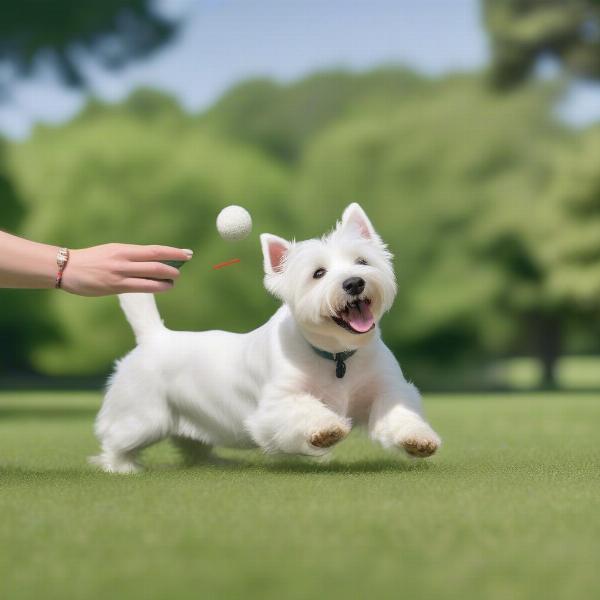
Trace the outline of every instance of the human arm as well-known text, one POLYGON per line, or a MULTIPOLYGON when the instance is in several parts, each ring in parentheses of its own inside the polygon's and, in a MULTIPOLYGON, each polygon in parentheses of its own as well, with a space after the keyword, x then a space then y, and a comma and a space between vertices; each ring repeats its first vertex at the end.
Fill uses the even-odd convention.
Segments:
MULTIPOLYGON (((62 278, 62 288, 71 293, 86 296, 98 296, 128 292, 161 292, 172 288, 173 282, 179 275, 178 269, 159 262, 165 260, 189 260, 192 256, 192 251, 156 245, 143 246, 124 244, 106 244, 88 248, 72 250, 62 278)), ((56 260, 59 247, 34 242, 0 231, 0 288, 54 289, 58 269, 56 260)))

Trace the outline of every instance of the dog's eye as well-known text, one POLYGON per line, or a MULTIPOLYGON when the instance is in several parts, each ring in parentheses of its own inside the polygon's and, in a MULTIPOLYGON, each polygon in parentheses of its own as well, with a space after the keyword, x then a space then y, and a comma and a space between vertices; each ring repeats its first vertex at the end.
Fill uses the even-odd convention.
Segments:
POLYGON ((355 264, 360 265, 368 265, 368 264, 367 260, 361 257, 360 256, 357 260, 356 258, 355 264))
POLYGON ((318 268, 313 274, 313 278, 317 279, 321 278, 326 274, 326 270, 323 268, 318 268))

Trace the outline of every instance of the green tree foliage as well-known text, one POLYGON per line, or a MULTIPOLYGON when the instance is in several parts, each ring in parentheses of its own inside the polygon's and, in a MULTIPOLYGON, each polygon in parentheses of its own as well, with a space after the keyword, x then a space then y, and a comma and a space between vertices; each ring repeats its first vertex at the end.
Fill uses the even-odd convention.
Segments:
MULTIPOLYGON (((113 241, 166 244, 195 250, 195 259, 186 266, 176 291, 160 299, 169 324, 175 328, 230 328, 238 331, 261 322, 273 307, 260 286, 262 264, 256 239, 231 247, 218 238, 214 224, 218 210, 230 203, 246 204, 260 217, 260 228, 291 221, 282 202, 287 186, 285 174, 255 150, 217 137, 191 123, 169 100, 150 93, 138 94, 117 108, 95 104, 65 127, 40 129, 31 140, 13 150, 12 164, 30 215, 24 231, 32 238, 75 248, 113 241), (212 265, 233 256, 240 255, 243 263, 221 271, 212 270, 212 265)), ((114 358, 132 345, 132 337, 114 298, 86 299, 50 291, 52 312, 61 327, 62 341, 37 347, 33 357, 36 366, 47 373, 94 373, 107 369, 114 358)))
MULTIPOLYGON (((7 371, 30 371, 30 348, 40 341, 51 338, 54 332, 47 315, 47 307, 42 296, 23 291, 9 290, 0 290, 0 373, 7 371)), ((25 207, 14 186, 11 175, 4 166, 0 171, 0 229, 12 232, 16 232, 25 216, 25 207)), ((5 149, 2 145, 0 155, 0 165, 4 165, 5 149)))
POLYGON ((147 0, 104 0, 96 2, 74 2, 70 0, 3 0, 0 7, 0 64, 8 64, 20 75, 30 75, 37 65, 36 61, 42 56, 51 62, 66 82, 72 84, 83 84, 82 68, 75 56, 74 49, 85 50, 108 67, 120 66, 127 61, 144 56, 169 40, 175 30, 175 23, 166 19, 155 10, 154 3, 147 0))
POLYGON ((0 148, 0 222, 2 229, 10 231, 15 231, 25 215, 25 210, 22 201, 14 187, 11 175, 6 168, 4 160, 5 156, 5 147, 3 142, 0 148))
MULTIPOLYGON (((598 161, 597 130, 576 138, 575 147, 564 143, 552 166, 554 176, 543 205, 535 216, 542 226, 537 228, 536 253, 545 275, 538 311, 530 315, 531 321, 537 324, 537 347, 544 369, 544 379, 548 385, 553 385, 556 360, 567 344, 598 349, 593 340, 595 327, 589 326, 598 320, 598 235, 596 219, 599 189, 595 166, 598 161), (575 331, 566 332, 567 325, 575 331)), ((483 0, 485 22, 492 41, 492 77, 498 88, 511 88, 523 84, 532 73, 538 60, 544 56, 559 59, 565 71, 576 76, 595 79, 600 78, 600 3, 594 0, 483 0)))
MULTIPOLYGON (((70 0, 4 0, 0 5, 0 66, 4 67, 0 82, 0 101, 10 94, 10 86, 15 77, 28 77, 43 63, 52 67, 66 84, 81 85, 85 83, 76 51, 84 51, 109 68, 121 66, 127 61, 145 56, 168 41, 175 31, 176 23, 164 17, 155 10, 154 3, 148 0, 104 0, 96 2, 74 2, 70 0)), ((45 294, 3 290, 0 294, 0 369, 25 370, 30 368, 29 355, 36 342, 42 342, 56 336, 57 332, 50 324, 45 294)), ((23 216, 23 207, 13 188, 13 184, 0 155, 0 227, 15 232, 23 216)))
POLYGON ((551 217, 548 221, 541 240, 542 257, 550 274, 548 285, 550 301, 562 306, 575 306, 581 311, 597 313, 600 309, 600 172, 598 168, 600 153, 600 129, 595 127, 578 138, 573 145, 563 149, 556 161, 555 177, 547 201, 551 217))
POLYGON ((491 39, 492 57, 492 73, 494 81, 499 87, 510 87, 523 82, 532 72, 538 59, 543 56, 551 56, 559 59, 568 71, 578 76, 600 78, 600 3, 596 0, 483 0, 484 21, 491 39))
POLYGON ((363 74, 351 74, 343 71, 318 73, 288 85, 278 84, 270 80, 252 80, 238 85, 220 99, 213 108, 201 117, 202 122, 221 133, 254 145, 284 162, 293 163, 300 157, 307 141, 348 112, 354 110, 357 104, 369 102, 373 106, 378 105, 386 108, 396 100, 427 87, 426 81, 411 71, 391 68, 371 71, 363 74))
POLYGON ((536 223, 529 217, 539 210, 550 179, 554 150, 565 134, 549 120, 553 96, 551 89, 529 88, 508 97, 498 97, 485 91, 477 78, 453 78, 437 84, 435 90, 394 103, 385 111, 367 111, 367 106, 323 133, 307 151, 299 194, 302 214, 312 216, 314 233, 318 223, 330 222, 344 204, 355 199, 367 208, 395 253, 400 285, 399 298, 385 326, 385 335, 399 355, 450 364, 463 357, 476 358, 505 353, 516 347, 524 329, 536 329, 535 315, 544 310, 544 272, 535 250, 536 223))
POLYGON ((600 131, 597 127, 576 137, 572 144, 561 147, 554 164, 554 176, 545 201, 545 218, 539 232, 537 247, 544 271, 548 274, 544 291, 546 310, 540 323, 540 349, 547 381, 553 382, 553 364, 564 349, 564 345, 576 345, 588 350, 600 351, 600 229, 600 176, 598 172, 598 158, 600 154, 600 131))
MULTIPOLYGON (((347 91, 340 95, 328 86, 326 73, 286 87, 260 81, 236 88, 204 116, 187 116, 168 96, 142 90, 117 107, 91 102, 81 116, 66 126, 39 128, 31 140, 10 149, 10 165, 27 213, 23 232, 42 241, 76 247, 112 241, 171 244, 195 249, 195 259, 185 267, 175 291, 159 298, 167 323, 174 328, 249 330, 264 321, 277 305, 261 287, 262 269, 257 233, 267 231, 299 239, 319 235, 336 221, 349 201, 361 202, 395 254, 400 287, 398 299, 383 328, 384 336, 415 377, 422 365, 457 372, 456 365, 468 360, 471 365, 512 353, 535 353, 545 365, 547 382, 551 384, 557 356, 572 347, 589 348, 591 338, 575 317, 588 313, 600 284, 596 278, 598 178, 594 166, 600 150, 597 130, 582 135, 561 128, 551 116, 558 89, 543 84, 523 86, 510 95, 496 95, 476 76, 428 80, 402 70, 359 75, 333 73, 331 77, 347 91), (237 245, 225 244, 216 234, 214 220, 221 207, 234 202, 246 206, 254 216, 255 234, 237 245), (212 270, 213 263, 240 256, 243 263, 220 271, 212 270), (296 115, 304 122, 298 129, 293 123, 296 115)), ((49 291, 52 318, 59 326, 62 338, 33 345, 32 357, 36 368, 48 373, 98 373, 132 344, 132 337, 114 298, 84 299, 49 291)))

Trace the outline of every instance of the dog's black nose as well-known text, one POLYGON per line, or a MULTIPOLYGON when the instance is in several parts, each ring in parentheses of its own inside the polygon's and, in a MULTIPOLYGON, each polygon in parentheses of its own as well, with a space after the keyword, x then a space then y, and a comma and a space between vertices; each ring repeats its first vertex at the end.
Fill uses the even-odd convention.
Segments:
POLYGON ((350 277, 343 282, 342 286, 345 291, 350 295, 358 295, 362 293, 365 287, 365 282, 362 278, 358 277, 350 277))

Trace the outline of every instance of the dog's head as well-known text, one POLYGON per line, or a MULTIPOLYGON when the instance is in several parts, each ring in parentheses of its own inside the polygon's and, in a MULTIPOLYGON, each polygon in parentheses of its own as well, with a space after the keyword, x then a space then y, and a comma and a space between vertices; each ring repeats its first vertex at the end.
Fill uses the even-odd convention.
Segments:
POLYGON ((346 208, 341 221, 332 232, 319 240, 314 239, 298 242, 290 242, 270 234, 261 234, 265 273, 265 286, 274 295, 288 305, 300 326, 309 331, 334 337, 340 346, 348 348, 359 346, 368 338, 383 314, 391 307, 396 291, 396 284, 390 254, 365 213, 358 204, 354 203, 346 208))

